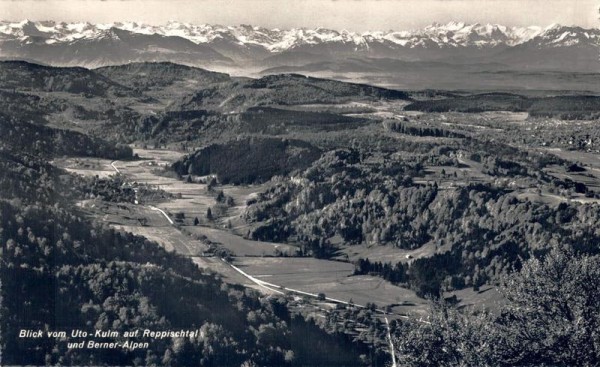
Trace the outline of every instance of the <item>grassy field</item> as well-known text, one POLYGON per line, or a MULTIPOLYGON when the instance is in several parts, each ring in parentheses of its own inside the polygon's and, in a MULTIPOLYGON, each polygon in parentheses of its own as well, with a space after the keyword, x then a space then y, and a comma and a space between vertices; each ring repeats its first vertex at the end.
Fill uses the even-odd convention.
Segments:
POLYGON ((201 254, 208 249, 208 246, 200 241, 194 240, 181 233, 175 233, 171 227, 155 227, 135 226, 115 225, 115 227, 147 238, 158 243, 169 251, 175 251, 181 254, 192 256, 201 254))
POLYGON ((348 246, 343 248, 338 258, 351 261, 355 261, 361 258, 367 258, 372 261, 389 262, 393 264, 400 262, 407 262, 414 258, 428 257, 432 255, 436 252, 434 245, 430 243, 414 250, 409 250, 397 248, 390 246, 371 246, 364 244, 348 246))
POLYGON ((239 215, 242 210, 246 208, 246 203, 248 200, 256 197, 258 193, 265 191, 275 184, 270 181, 264 183, 255 185, 246 185, 242 186, 226 185, 219 186, 219 190, 222 190, 226 196, 232 197, 234 201, 234 207, 230 208, 230 213, 233 215, 239 215))
POLYGON ((61 158, 53 161, 53 164, 72 173, 88 177, 97 176, 101 178, 105 178, 116 174, 116 172, 110 165, 111 161, 110 160, 95 158, 61 158))
POLYGON ((146 207, 129 203, 117 203, 98 200, 83 200, 78 205, 85 213, 111 225, 142 226, 163 227, 169 225, 168 221, 161 214, 146 207))
POLYGON ((186 231, 193 234, 206 236, 211 242, 219 243, 239 256, 272 256, 276 254, 276 250, 293 255, 296 250, 293 246, 256 241, 249 241, 222 228, 230 220, 234 226, 239 223, 239 215, 246 206, 246 201, 257 193, 267 189, 270 184, 243 186, 235 186, 231 185, 219 186, 217 190, 223 190, 224 194, 234 199, 234 206, 227 209, 226 215, 213 221, 206 219, 207 210, 215 205, 216 191, 208 191, 205 184, 187 183, 170 177, 157 176, 153 171, 157 166, 168 163, 179 156, 175 152, 158 150, 149 150, 135 149, 142 158, 156 155, 156 159, 149 161, 118 162, 116 165, 130 180, 158 186, 159 188, 177 196, 178 198, 155 205, 173 217, 178 213, 183 213, 184 217, 182 223, 186 231), (196 217, 202 225, 198 226, 192 225, 196 217), (147 164, 154 161, 152 165, 147 164))
POLYGON ((201 254, 208 249, 207 245, 175 229, 162 214, 145 206, 123 203, 117 203, 105 202, 97 200, 87 200, 80 203, 79 207, 90 216, 98 218, 117 229, 123 230, 138 235, 146 237, 150 240, 155 241, 170 251, 175 251, 184 255, 193 256, 201 254))
POLYGON ((256 289, 262 292, 266 292, 268 290, 263 287, 261 287, 251 281, 236 271, 228 264, 224 262, 218 257, 199 257, 191 257, 192 261, 200 268, 219 274, 225 281, 231 284, 239 284, 256 289))
POLYGON ((175 161, 181 157, 183 153, 175 151, 170 150, 156 149, 150 149, 134 148, 134 154, 136 154, 141 158, 148 159, 154 161, 158 163, 171 163, 175 161))
POLYGON ((485 285, 480 287, 480 291, 475 291, 471 288, 466 288, 461 290, 445 293, 444 296, 448 297, 457 296, 458 307, 473 307, 477 309, 485 308, 494 312, 498 311, 500 307, 506 302, 501 293, 493 286, 485 285))
POLYGON ((368 276, 351 276, 354 269, 353 265, 348 263, 307 258, 236 258, 234 264, 247 273, 263 281, 289 288, 315 294, 324 293, 327 297, 360 305, 368 303, 374 303, 381 307, 388 305, 396 305, 393 310, 400 313, 424 313, 426 301, 417 297, 414 292, 394 285, 378 277, 368 276))
POLYGON ((212 242, 218 243, 230 250, 237 256, 275 256, 278 252, 293 255, 296 253, 296 247, 286 244, 247 240, 239 236, 222 229, 213 228, 201 226, 185 226, 185 230, 191 233, 206 236, 212 242))

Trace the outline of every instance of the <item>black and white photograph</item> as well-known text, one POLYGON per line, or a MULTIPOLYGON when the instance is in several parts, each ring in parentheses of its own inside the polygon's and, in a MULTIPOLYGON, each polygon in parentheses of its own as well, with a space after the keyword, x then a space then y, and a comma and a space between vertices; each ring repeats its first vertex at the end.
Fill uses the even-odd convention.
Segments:
POLYGON ((0 366, 328 367, 417 367, 600 366, 600 1, 589 0, 0 0, 0 366))

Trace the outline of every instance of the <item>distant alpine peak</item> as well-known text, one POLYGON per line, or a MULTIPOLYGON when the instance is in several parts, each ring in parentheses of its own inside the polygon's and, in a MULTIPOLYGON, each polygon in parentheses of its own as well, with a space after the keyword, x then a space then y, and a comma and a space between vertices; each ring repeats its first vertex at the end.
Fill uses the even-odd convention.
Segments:
POLYGON ((315 28, 271 29, 249 25, 228 26, 204 24, 199 25, 176 21, 170 21, 161 25, 152 25, 136 22, 119 22, 100 24, 93 24, 86 22, 63 23, 65 22, 24 20, 18 22, 0 21, 0 38, 7 38, 56 44, 84 39, 98 39, 113 35, 115 29, 137 34, 168 36, 184 38, 197 44, 208 44, 227 42, 237 46, 260 47, 272 52, 281 52, 308 46, 327 45, 341 45, 357 49, 367 49, 374 45, 385 45, 394 47, 427 48, 433 47, 438 48, 469 47, 485 48, 503 46, 516 46, 535 39, 536 44, 540 47, 546 45, 553 47, 569 46, 588 40, 598 41, 599 29, 588 30, 578 27, 567 27, 556 24, 547 26, 511 27, 495 24, 468 23, 453 21, 445 24, 435 23, 420 29, 400 31, 380 31, 356 32, 323 28, 315 28))

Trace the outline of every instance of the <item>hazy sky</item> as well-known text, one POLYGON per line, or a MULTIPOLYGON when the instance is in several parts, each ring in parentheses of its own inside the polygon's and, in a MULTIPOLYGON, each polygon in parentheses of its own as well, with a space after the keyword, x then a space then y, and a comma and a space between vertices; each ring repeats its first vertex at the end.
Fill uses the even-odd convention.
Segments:
POLYGON ((170 20, 198 23, 222 24, 226 25, 249 24, 272 28, 311 27, 323 27, 356 31, 375 30, 399 30, 417 28, 436 22, 445 23, 452 20, 469 22, 496 23, 507 25, 539 25, 544 26, 554 23, 583 26, 587 28, 598 27, 599 0, 379 0, 146 0, 0 0, 0 18, 7 20, 20 20, 24 19, 39 20, 107 22, 120 21, 136 21, 159 25, 170 20))

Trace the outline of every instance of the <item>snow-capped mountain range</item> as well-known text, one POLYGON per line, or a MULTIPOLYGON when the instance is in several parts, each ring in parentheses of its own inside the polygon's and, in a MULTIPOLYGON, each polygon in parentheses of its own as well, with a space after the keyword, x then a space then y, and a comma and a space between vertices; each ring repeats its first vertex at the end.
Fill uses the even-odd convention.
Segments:
POLYGON ((328 43, 352 43, 358 48, 367 47, 374 43, 390 43, 404 47, 482 47, 513 46, 527 42, 536 37, 549 40, 554 47, 593 40, 598 40, 598 29, 587 30, 576 27, 564 27, 556 24, 546 27, 533 26, 527 27, 510 27, 494 24, 466 24, 462 22, 451 22, 447 24, 433 24, 422 29, 405 31, 381 31, 360 33, 319 28, 313 29, 300 28, 287 30, 271 29, 246 25, 233 26, 207 25, 198 25, 176 22, 169 22, 165 25, 157 26, 133 22, 97 24, 85 23, 69 23, 49 21, 34 22, 26 20, 19 22, 0 21, 0 33, 4 37, 14 37, 26 42, 42 41, 47 44, 61 43, 110 37, 111 29, 118 29, 138 34, 180 37, 198 44, 209 44, 223 40, 242 45, 260 46, 271 52, 281 52, 301 46, 328 43))
MULTIPOLYGON (((586 29, 555 24, 547 27, 510 27, 494 24, 468 24, 460 22, 433 24, 422 29, 405 31, 380 31, 359 33, 321 28, 311 29, 302 28, 283 30, 243 25, 235 26, 201 25, 173 22, 162 25, 151 25, 132 22, 100 24, 45 21, 26 21, 18 22, 0 21, 0 58, 25 58, 55 65, 76 65, 92 67, 134 61, 171 61, 204 66, 218 64, 240 65, 263 64, 268 66, 297 65, 343 57, 389 58, 413 61, 434 60, 453 60, 458 57, 477 58, 494 56, 494 61, 506 62, 511 54, 527 52, 533 55, 543 50, 546 58, 548 50, 562 55, 581 52, 583 56, 577 56, 578 60, 591 57, 592 67, 598 60, 600 29, 586 29)), ((529 56, 517 55, 521 60, 529 56)))

